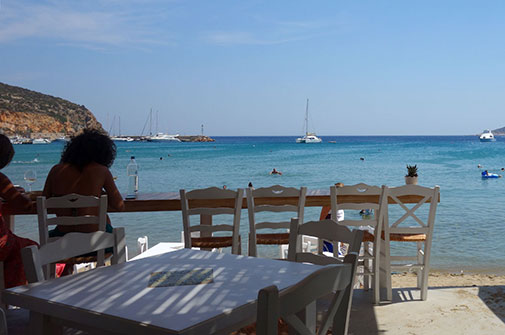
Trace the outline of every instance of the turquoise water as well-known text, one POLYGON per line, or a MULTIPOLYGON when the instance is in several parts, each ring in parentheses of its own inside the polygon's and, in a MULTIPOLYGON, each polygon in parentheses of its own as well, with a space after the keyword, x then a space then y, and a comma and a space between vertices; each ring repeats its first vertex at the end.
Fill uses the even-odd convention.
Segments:
MULTIPOLYGON (((405 164, 417 164, 419 169, 419 184, 426 186, 440 185, 441 189, 441 202, 438 207, 433 244, 432 264, 434 268, 451 271, 468 270, 488 271, 498 273, 505 272, 505 243, 502 230, 505 225, 505 178, 482 180, 478 163, 491 172, 501 173, 500 169, 505 166, 505 138, 498 138, 496 142, 482 143, 474 136, 385 137, 323 137, 323 144, 294 144, 295 137, 217 137, 215 143, 117 143, 117 159, 111 169, 121 191, 127 192, 126 166, 131 155, 135 155, 140 169, 140 192, 163 192, 225 185, 229 188, 247 187, 250 181, 256 187, 280 184, 287 186, 306 186, 310 189, 325 189, 337 181, 349 184, 362 182, 377 185, 398 186, 404 184, 405 164), (283 176, 272 176, 268 173, 273 167, 283 172, 283 176)), ((113 226, 125 226, 130 253, 136 253, 136 237, 148 235, 150 246, 162 241, 180 241, 182 226, 180 213, 159 212, 155 213, 124 213, 112 214, 113 226)), ((33 168, 39 176, 32 189, 41 190, 51 165, 58 162, 64 144, 55 143, 47 145, 15 145, 16 154, 11 164, 2 171, 14 182, 24 186, 23 173, 33 168)), ((36 216, 17 216, 16 234, 36 239, 37 233, 36 216)), ((305 219, 318 219, 320 209, 307 207, 305 219)), ((245 238, 248 230, 247 212, 242 212, 241 232, 245 238)))

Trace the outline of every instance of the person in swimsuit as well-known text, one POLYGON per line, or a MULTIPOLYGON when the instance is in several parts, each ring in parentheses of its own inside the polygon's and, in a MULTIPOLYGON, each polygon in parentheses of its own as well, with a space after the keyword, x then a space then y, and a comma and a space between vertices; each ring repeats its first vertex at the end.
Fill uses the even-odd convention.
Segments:
MULTIPOLYGON (((13 287, 26 284, 26 280, 21 255, 21 249, 31 245, 38 245, 37 243, 29 239, 19 237, 13 233, 7 223, 2 216, 2 212, 9 210, 30 210, 32 206, 32 201, 22 193, 24 189, 14 187, 9 178, 0 172, 0 198, 4 201, 0 201, 0 262, 3 262, 4 282, 5 288, 13 287)), ((14 149, 9 139, 4 135, 0 134, 0 169, 2 169, 10 163, 14 155, 14 149)))
POLYGON ((274 168, 273 169, 270 173, 270 175, 282 175, 282 172, 278 171, 274 168))
MULTIPOLYGON (((114 180, 109 168, 113 164, 116 154, 116 147, 113 141, 106 135, 96 130, 87 129, 67 143, 62 153, 60 163, 52 167, 46 180, 43 193, 47 198, 74 193, 78 194, 98 197, 105 193, 108 198, 108 208, 120 211, 124 209, 123 199, 115 184, 114 180)), ((50 237, 61 236, 69 232, 93 232, 98 230, 98 224, 84 224, 83 225, 59 226, 49 232, 50 237)), ((97 208, 82 208, 77 211, 76 215, 97 215, 97 208)), ((107 218, 106 232, 112 232, 109 216, 107 218)), ((56 215, 72 215, 72 211, 62 210, 56 215)))

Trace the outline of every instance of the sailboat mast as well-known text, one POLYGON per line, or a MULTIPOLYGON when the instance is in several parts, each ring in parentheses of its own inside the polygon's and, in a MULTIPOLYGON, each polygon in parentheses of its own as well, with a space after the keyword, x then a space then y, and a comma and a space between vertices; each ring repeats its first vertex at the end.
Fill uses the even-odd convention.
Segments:
POLYGON ((152 135, 152 108, 150 109, 149 120, 149 133, 151 137, 152 135))
POLYGON ((121 120, 119 115, 118 124, 119 137, 121 137, 121 120))
POLYGON ((306 131, 306 135, 308 135, 308 112, 309 100, 307 97, 306 110, 305 125, 306 129, 305 129, 306 131))

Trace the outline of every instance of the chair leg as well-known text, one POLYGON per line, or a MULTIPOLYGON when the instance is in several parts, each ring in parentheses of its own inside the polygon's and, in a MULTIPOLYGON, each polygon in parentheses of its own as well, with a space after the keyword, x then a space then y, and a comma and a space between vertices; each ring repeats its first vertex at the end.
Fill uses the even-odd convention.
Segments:
POLYGON ((388 243, 381 239, 380 242, 381 244, 379 260, 379 279, 381 288, 384 288, 386 292, 386 296, 385 301, 392 301, 392 294, 391 271, 391 267, 390 252, 389 243, 388 243))
MULTIPOLYGON (((422 250, 423 243, 421 242, 417 242, 417 264, 424 264, 424 259, 423 248, 422 250)), ((417 287, 420 289, 422 289, 422 285, 424 268, 423 266, 423 270, 418 270, 417 273, 417 287)))

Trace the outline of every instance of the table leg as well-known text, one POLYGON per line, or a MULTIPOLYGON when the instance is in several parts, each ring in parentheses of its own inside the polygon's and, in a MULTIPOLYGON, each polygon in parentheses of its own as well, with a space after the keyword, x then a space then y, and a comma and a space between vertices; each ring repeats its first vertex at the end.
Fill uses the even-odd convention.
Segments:
POLYGON ((63 334, 62 326, 52 322, 50 317, 46 315, 32 311, 30 311, 29 328, 29 333, 36 335, 59 335, 63 334))

